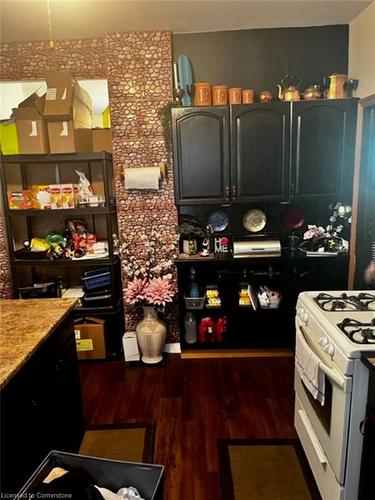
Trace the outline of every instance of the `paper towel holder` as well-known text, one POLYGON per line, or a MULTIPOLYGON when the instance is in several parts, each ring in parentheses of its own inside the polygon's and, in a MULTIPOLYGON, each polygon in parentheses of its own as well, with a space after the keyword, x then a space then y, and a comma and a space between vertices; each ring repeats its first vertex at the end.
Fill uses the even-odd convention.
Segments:
MULTIPOLYGON (((126 171, 142 171, 142 167, 125 167, 121 175, 122 181, 125 185, 125 189, 128 190, 155 190, 155 188, 143 187, 127 187, 126 184, 126 171)), ((155 170, 159 167, 159 185, 157 189, 156 187, 156 191, 160 189, 160 180, 162 180, 167 179, 167 175, 168 171, 167 164, 164 162, 160 162, 158 166, 158 167, 146 167, 145 169, 155 170)))

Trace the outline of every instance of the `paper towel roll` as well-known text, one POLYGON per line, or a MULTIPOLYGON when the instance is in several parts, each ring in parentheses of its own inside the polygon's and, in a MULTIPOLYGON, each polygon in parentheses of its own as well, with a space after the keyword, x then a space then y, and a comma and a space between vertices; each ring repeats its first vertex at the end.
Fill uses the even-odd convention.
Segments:
POLYGON ((154 190, 159 190, 159 181, 161 176, 159 167, 143 167, 139 168, 124 168, 125 188, 128 189, 132 189, 145 190, 149 189, 154 190))

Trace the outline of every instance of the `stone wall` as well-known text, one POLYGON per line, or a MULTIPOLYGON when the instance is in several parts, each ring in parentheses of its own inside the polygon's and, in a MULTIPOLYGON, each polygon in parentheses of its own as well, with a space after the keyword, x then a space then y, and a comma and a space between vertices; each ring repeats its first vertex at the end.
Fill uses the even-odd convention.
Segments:
MULTIPOLYGON (((119 233, 125 238, 141 232, 148 232, 153 229, 172 236, 177 222, 177 215, 173 200, 173 176, 171 170, 158 192, 133 193, 125 190, 122 176, 124 167, 134 167, 155 166, 166 160, 162 125, 158 117, 158 109, 172 99, 172 87, 171 34, 167 32, 129 32, 108 34, 102 39, 70 40, 56 41, 54 49, 50 49, 47 41, 33 42, 5 43, 0 45, 0 56, 1 80, 22 80, 43 78, 47 70, 62 69, 70 71, 73 76, 83 78, 104 78, 108 80, 113 138, 113 154, 118 212, 119 233)), ((12 292, 10 281, 9 266, 4 238, 3 220, 1 216, 0 223, 0 265, 1 273, 0 298, 10 297, 12 292)), ((170 324, 169 341, 178 341, 178 331, 175 308, 168 310, 168 323, 170 324)), ((136 319, 132 311, 126 309, 126 319, 129 330, 134 327, 136 319)))

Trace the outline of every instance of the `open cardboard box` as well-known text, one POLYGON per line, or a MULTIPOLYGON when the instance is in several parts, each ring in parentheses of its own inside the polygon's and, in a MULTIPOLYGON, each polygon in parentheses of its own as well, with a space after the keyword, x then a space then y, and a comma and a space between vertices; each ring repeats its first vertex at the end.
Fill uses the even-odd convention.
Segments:
POLYGON ((22 154, 44 154, 49 152, 49 148, 47 132, 45 122, 42 115, 44 106, 45 96, 38 96, 35 92, 19 104, 18 108, 14 108, 12 114, 16 124, 19 147, 19 152, 22 154))
POLYGON ((79 360, 94 359, 106 359, 105 332, 105 320, 99 318, 89 317, 79 318, 74 321, 74 329, 76 338, 77 356, 79 360))
POLYGON ((125 462, 79 455, 53 450, 49 454, 16 496, 15 499, 34 498, 32 495, 36 488, 50 472, 55 467, 60 467, 70 471, 87 473, 98 486, 107 488, 112 491, 118 491, 119 488, 126 486, 133 486, 138 490, 142 498, 146 500, 162 500, 163 496, 163 481, 164 467, 160 465, 125 462))
POLYGON ((93 152, 100 152, 104 151, 112 153, 112 132, 111 128, 107 128, 103 129, 96 128, 92 130, 93 152))

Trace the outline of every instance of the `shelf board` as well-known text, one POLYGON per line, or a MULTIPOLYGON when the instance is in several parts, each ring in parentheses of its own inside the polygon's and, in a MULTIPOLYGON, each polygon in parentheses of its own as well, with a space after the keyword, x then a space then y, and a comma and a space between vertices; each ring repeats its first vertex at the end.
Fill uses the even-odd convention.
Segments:
POLYGON ((294 357, 294 350, 287 348, 250 348, 252 349, 244 348, 233 348, 219 347, 215 349, 208 349, 203 346, 199 349, 192 349, 188 347, 184 348, 181 352, 181 358, 184 359, 213 358, 233 358, 256 357, 294 357))
POLYGON ((60 215, 64 216, 87 215, 99 215, 114 214, 116 211, 114 207, 90 207, 86 208, 59 209, 46 209, 42 210, 36 209, 21 210, 13 209, 5 209, 5 216, 22 216, 26 217, 39 216, 52 216, 60 215))
POLYGON ((77 153, 43 154, 28 154, 6 155, 1 155, 0 159, 2 163, 14 163, 18 164, 23 163, 66 163, 102 160, 112 160, 112 154, 105 152, 98 153, 77 153))
POLYGON ((93 259, 79 259, 75 260, 65 259, 60 260, 40 259, 14 259, 11 261, 11 265, 18 266, 45 266, 56 265, 64 267, 78 266, 76 267, 85 266, 114 265, 118 259, 116 255, 112 258, 93 259))

